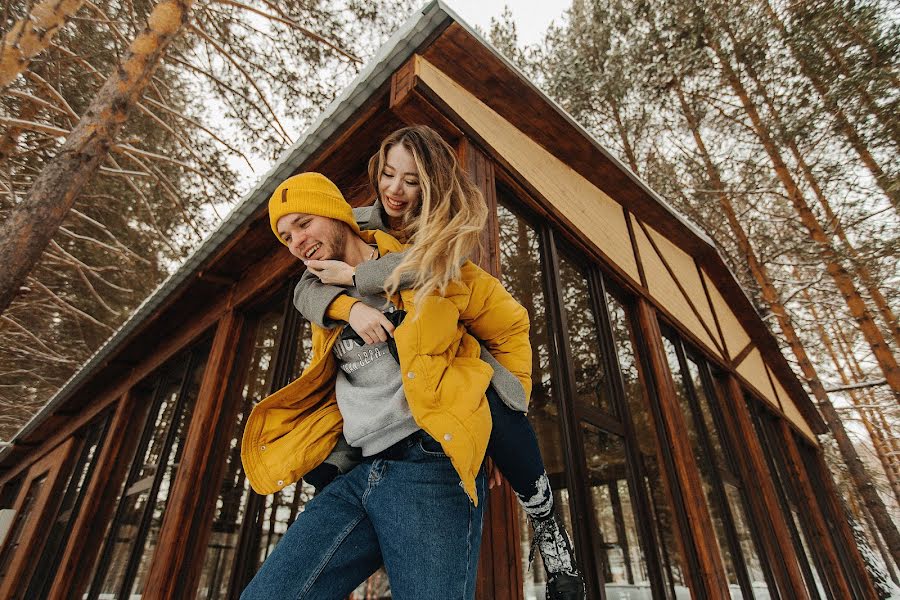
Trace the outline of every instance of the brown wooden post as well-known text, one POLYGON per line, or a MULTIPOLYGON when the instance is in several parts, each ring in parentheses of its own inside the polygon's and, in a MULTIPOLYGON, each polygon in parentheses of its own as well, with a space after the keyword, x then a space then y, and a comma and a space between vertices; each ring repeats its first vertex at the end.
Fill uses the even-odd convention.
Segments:
MULTIPOLYGON (((476 597, 482 600, 518 600, 522 598, 523 588, 521 569, 520 529, 517 514, 517 500, 509 484, 504 480, 503 484, 489 491, 489 502, 486 508, 476 593, 476 597)), ((499 250, 499 225, 497 219, 497 208, 494 164, 485 154, 468 140, 464 138, 458 144, 459 162, 483 193, 489 212, 482 240, 481 253, 471 259, 488 272, 495 276, 500 275, 499 250)))
POLYGON ((119 400, 90 481, 74 523, 58 571, 47 600, 66 600, 80 597, 87 586, 95 564, 104 542, 103 533, 114 512, 118 491, 129 465, 129 461, 139 440, 145 412, 148 407, 139 403, 141 396, 130 391, 119 400))
POLYGON ((661 422, 656 425, 662 428, 668 443, 668 448, 662 447, 662 451, 668 450, 675 473, 675 481, 668 487, 671 494, 678 496, 672 506, 682 506, 687 523, 680 523, 681 519, 675 519, 679 533, 678 537, 682 554, 686 559, 691 556, 695 557, 699 573, 687 568, 688 580, 694 597, 716 599, 730 597, 727 580, 719 553, 717 541, 700 479, 699 470, 688 437, 683 415, 679 406, 673 379, 669 370, 656 313, 651 304, 644 298, 637 298, 636 311, 640 333, 647 353, 647 361, 652 376, 647 383, 653 386, 658 399, 661 422))
POLYGON ((225 402, 243 323, 243 317, 231 309, 220 319, 205 368, 191 422, 185 439, 181 462, 171 492, 143 597, 148 599, 189 598, 195 594, 207 545, 211 531, 209 525, 215 506, 218 488, 224 466, 224 440, 230 433, 229 425, 233 416, 230 403, 225 402))
MULTIPOLYGON (((32 572, 37 562, 34 557, 39 556, 47 537, 46 524, 51 522, 61 500, 63 487, 74 456, 73 448, 77 447, 74 438, 70 437, 56 448, 31 466, 22 486, 14 509, 18 515, 23 508, 23 502, 32 483, 41 477, 45 478, 21 532, 19 545, 13 552, 4 577, 0 582, 0 598, 19 598, 24 591, 22 588, 29 582, 32 572)), ((6 545, 12 544, 13 540, 6 539, 6 545)))
POLYGON ((766 459, 739 383, 732 373, 723 379, 725 397, 723 401, 724 413, 740 471, 740 475, 746 490, 745 496, 748 501, 756 523, 769 523, 773 536, 764 533, 758 537, 763 544, 768 563, 771 567, 783 597, 805 598, 809 596, 790 535, 786 519, 781 509, 773 479, 768 469, 766 459))
MULTIPOLYGON (((827 572, 823 574, 836 586, 841 598, 852 598, 851 586, 846 579, 847 574, 842 567, 825 516, 820 509, 816 491, 813 487, 798 449, 792 431, 784 419, 780 419, 780 438, 783 443, 785 462, 799 496, 798 500, 801 506, 805 507, 805 511, 814 530, 810 532, 814 538, 808 542, 816 547, 814 551, 821 557, 827 572)), ((839 541, 848 550, 851 557, 859 560, 858 571, 862 575, 859 579, 867 597, 876 598, 877 596, 860 557, 853 537, 846 522, 843 511, 831 510, 832 514, 828 515, 835 523, 837 532, 843 538, 839 541)), ((835 498, 826 497, 826 502, 830 504, 835 498)))

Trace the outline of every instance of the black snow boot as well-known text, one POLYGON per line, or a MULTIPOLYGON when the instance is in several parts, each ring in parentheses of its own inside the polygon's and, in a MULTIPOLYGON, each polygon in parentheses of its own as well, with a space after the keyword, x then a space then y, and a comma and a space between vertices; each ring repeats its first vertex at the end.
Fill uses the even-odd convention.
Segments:
POLYGON ((533 559, 535 550, 539 549, 548 576, 546 600, 584 600, 585 596, 584 585, 576 564, 572 545, 562 521, 554 509, 550 515, 542 519, 531 519, 534 530, 532 543, 529 555, 529 565, 533 559))

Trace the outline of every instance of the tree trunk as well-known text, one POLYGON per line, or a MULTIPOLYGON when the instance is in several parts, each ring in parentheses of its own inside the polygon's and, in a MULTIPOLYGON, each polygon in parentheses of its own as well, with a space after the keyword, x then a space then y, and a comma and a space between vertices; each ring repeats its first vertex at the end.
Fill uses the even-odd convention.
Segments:
POLYGON ((15 207, 0 228, 0 315, 5 311, 73 205, 81 188, 93 175, 106 157, 128 115, 149 82, 169 44, 182 30, 187 21, 193 0, 165 0, 154 8, 143 31, 133 42, 124 60, 103 86, 80 121, 71 132, 57 156, 47 164, 35 181, 26 199, 15 207))
POLYGON ((698 120, 686 100, 680 81, 676 81, 674 88, 702 159, 710 181, 722 209, 754 277, 760 286, 763 297, 775 315, 784 336, 792 350, 815 398, 825 422, 835 439, 849 470, 853 482, 882 531, 895 560, 900 556, 900 535, 876 489, 871 477, 861 460, 832 404, 775 288, 765 266, 759 261, 745 232, 738 220, 719 172, 711 159, 701 135, 698 120))
POLYGON ((826 109, 833 117, 838 129, 844 136, 850 145, 859 156, 861 161, 869 171, 896 211, 900 214, 900 182, 886 174, 872 155, 862 138, 845 113, 832 98, 822 80, 807 63, 800 52, 792 42, 792 35, 767 0, 763 0, 763 5, 782 36, 803 74, 810 82, 818 94, 826 109))
MULTIPOLYGON (((900 398, 900 367, 870 313, 849 274, 841 264, 837 253, 830 243, 828 237, 804 198, 801 191, 794 180, 775 143, 764 124, 756 107, 712 32, 706 38, 717 57, 723 77, 739 98, 761 143, 769 156, 777 175, 802 223, 807 229, 818 248, 827 271, 844 298, 851 314, 858 324, 887 380, 888 384, 896 395, 900 398)), ((900 539, 898 539, 898 551, 900 551, 900 539)))
POLYGON ((84 0, 45 0, 33 8, 26 18, 16 22, 0 41, 0 90, 6 87, 21 73, 25 70, 33 57, 48 48, 54 36, 67 20, 79 10, 84 0))
MULTIPOLYGON (((868 417, 874 410, 861 408, 866 402, 860 400, 859 393, 853 390, 848 390, 847 392, 860 415, 862 421, 870 437, 896 500, 900 503, 900 473, 895 462, 891 460, 890 449, 882 431, 868 417)), ((840 360, 831 338, 826 330, 815 306, 807 291, 803 290, 802 295, 808 306, 820 338, 843 384, 860 383, 857 377, 849 377, 840 360)))
MULTIPOLYGON (((826 306, 825 320, 831 323, 833 333, 839 349, 845 358, 848 366, 855 379, 862 381, 866 381, 866 374, 859 363, 848 338, 840 325, 840 321, 826 306)), ((889 458, 897 471, 900 475, 900 439, 885 418, 883 411, 876 409, 875 414, 878 421, 878 425, 883 432, 890 449, 889 458)), ((876 401, 870 389, 869 397, 874 405, 876 401)))
POLYGON ((857 275, 869 294, 886 324, 896 347, 900 350, 900 329, 896 316, 873 278, 864 261, 848 238, 837 216, 834 212, 818 181, 800 150, 796 140, 785 128, 778 109, 752 64, 744 59, 744 52, 738 41, 729 27, 723 26, 735 51, 738 61, 743 65, 765 102, 779 130, 780 137, 787 146, 824 212, 828 223, 846 251, 857 275))

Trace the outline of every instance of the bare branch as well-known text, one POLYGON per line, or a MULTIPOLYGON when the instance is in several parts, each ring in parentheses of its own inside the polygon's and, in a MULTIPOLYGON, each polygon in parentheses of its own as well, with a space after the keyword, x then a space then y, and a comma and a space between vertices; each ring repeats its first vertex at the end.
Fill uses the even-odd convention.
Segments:
POLYGON ((68 303, 39 281, 33 277, 29 276, 26 280, 42 291, 53 299, 55 303, 66 311, 71 313, 94 324, 111 333, 115 330, 114 329, 68 303))
POLYGON ((326 38, 307 29, 292 19, 276 6, 263 0, 263 3, 279 12, 282 16, 274 15, 234 0, 213 0, 214 2, 234 6, 249 11, 274 21, 282 23, 296 29, 308 37, 331 48, 341 55, 354 62, 361 64, 362 60, 354 55, 342 49, 334 42, 326 38))
POLYGON ((220 45, 198 26, 192 23, 189 28, 215 49, 239 71, 245 79, 257 92, 261 101, 268 109, 275 123, 288 143, 292 143, 292 139, 283 126, 277 116, 274 110, 266 99, 266 96, 256 83, 255 79, 231 56, 233 55, 220 45))

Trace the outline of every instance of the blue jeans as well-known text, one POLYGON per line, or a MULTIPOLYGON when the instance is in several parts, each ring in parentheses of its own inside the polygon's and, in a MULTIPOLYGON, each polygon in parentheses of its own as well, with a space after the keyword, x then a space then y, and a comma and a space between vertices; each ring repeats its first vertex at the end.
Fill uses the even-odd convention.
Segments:
POLYGON ((241 600, 286 599, 339 600, 345 598, 383 563, 386 569, 394 598, 400 600, 465 600, 474 598, 485 498, 485 479, 483 469, 477 477, 478 507, 474 506, 460 484, 459 477, 438 443, 425 434, 420 432, 395 445, 390 459, 379 456, 366 458, 349 472, 338 477, 308 503, 241 596, 241 600))

